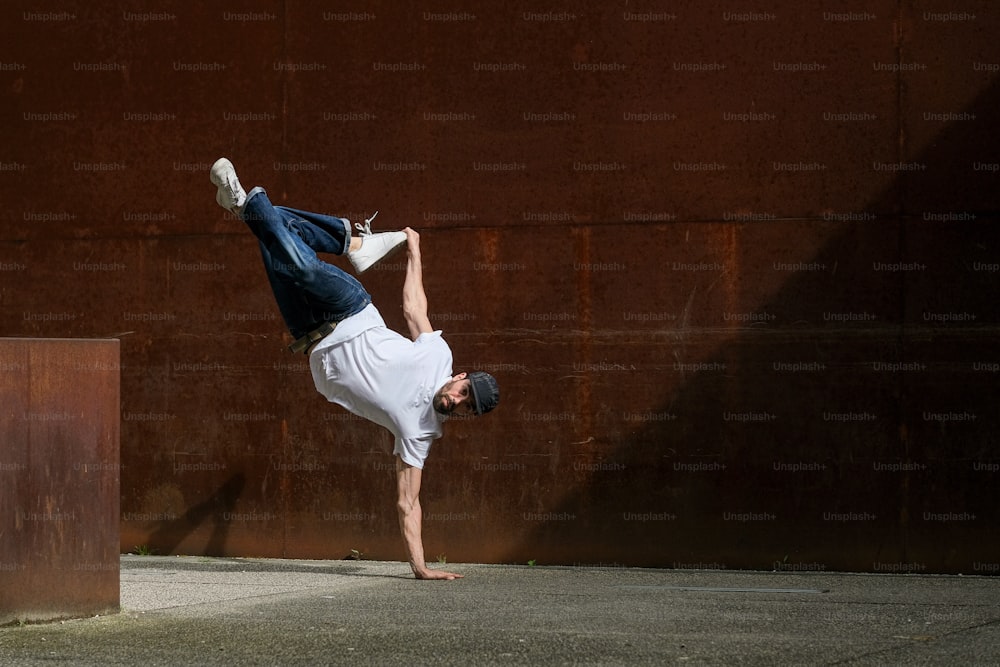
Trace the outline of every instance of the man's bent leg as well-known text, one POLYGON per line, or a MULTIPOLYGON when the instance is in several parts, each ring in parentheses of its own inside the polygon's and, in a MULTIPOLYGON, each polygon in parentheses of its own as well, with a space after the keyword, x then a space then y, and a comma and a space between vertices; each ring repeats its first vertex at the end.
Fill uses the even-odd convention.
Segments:
POLYGON ((254 188, 249 194, 241 212, 242 218, 258 238, 265 266, 276 300, 288 327, 294 337, 299 338, 325 322, 336 322, 359 312, 371 302, 371 297, 357 280, 342 270, 319 259, 315 251, 293 228, 305 229, 322 248, 333 248, 338 240, 334 234, 317 226, 308 228, 293 210, 273 206, 262 188, 254 188))
POLYGON ((315 251, 347 256, 357 273, 362 273, 404 246, 406 241, 406 234, 401 231, 373 233, 369 222, 375 217, 367 219, 364 225, 359 224, 355 225, 361 231, 356 248, 351 249, 352 231, 348 220, 301 210, 278 206, 276 208, 289 217, 289 227, 296 233, 315 251))
POLYGON ((318 252, 340 255, 345 254, 350 246, 352 232, 348 220, 332 216, 281 206, 275 206, 285 219, 288 227, 302 239, 309 247, 318 252))

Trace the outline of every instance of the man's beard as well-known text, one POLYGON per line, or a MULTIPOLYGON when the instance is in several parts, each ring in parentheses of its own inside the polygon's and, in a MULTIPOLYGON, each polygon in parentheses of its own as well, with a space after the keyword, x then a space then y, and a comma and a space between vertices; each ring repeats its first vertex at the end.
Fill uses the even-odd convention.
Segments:
POLYGON ((452 415, 454 411, 454 407, 453 403, 450 408, 446 406, 446 398, 442 393, 434 395, 432 402, 435 411, 440 414, 446 416, 452 415))

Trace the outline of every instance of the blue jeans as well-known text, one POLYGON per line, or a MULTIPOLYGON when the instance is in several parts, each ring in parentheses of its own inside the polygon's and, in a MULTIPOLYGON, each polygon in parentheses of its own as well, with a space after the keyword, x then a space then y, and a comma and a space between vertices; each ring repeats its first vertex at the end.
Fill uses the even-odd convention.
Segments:
POLYGON ((292 336, 297 339, 328 321, 338 322, 359 312, 371 303, 371 297, 358 280, 340 269, 319 259, 316 252, 344 255, 349 247, 351 232, 348 220, 320 214, 272 205, 263 188, 257 187, 249 192, 241 216, 258 240, 267 275, 279 309, 292 336))

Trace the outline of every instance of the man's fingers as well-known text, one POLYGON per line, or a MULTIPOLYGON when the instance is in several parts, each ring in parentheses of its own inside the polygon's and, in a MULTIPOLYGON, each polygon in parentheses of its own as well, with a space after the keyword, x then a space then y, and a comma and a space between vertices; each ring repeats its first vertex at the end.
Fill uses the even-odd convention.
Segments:
POLYGON ((427 573, 417 577, 426 580, 451 580, 464 578, 464 575, 438 570, 429 570, 427 573))

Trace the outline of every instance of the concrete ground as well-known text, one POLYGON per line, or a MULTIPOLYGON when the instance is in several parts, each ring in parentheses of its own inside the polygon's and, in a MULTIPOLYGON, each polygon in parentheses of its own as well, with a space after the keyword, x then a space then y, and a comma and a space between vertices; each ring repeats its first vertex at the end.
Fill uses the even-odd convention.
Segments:
POLYGON ((734 572, 450 564, 447 569, 467 575, 462 581, 416 582, 405 563, 123 556, 121 570, 121 607, 120 615, 0 629, 0 665, 366 665, 598 664, 603 665, 1000 665, 1000 578, 941 576, 734 572))

